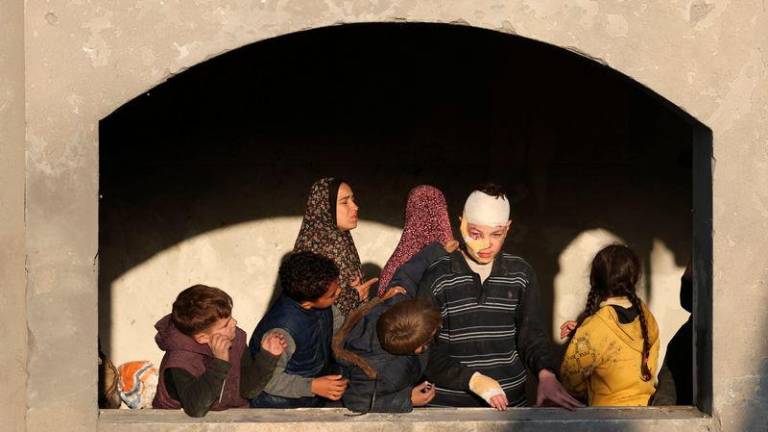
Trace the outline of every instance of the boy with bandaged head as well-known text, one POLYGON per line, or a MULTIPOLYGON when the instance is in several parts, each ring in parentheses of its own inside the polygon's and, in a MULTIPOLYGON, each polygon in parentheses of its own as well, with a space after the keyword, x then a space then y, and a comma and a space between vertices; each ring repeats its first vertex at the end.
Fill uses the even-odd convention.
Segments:
MULTIPOLYGON (((527 368, 538 380, 536 406, 546 403, 572 409, 581 405, 562 388, 554 373, 559 366, 540 323, 539 289, 534 269, 524 259, 500 251, 511 225, 509 202, 501 188, 492 184, 487 184, 473 191, 466 200, 460 226, 463 244, 460 249, 438 260, 429 268, 419 284, 418 297, 426 300, 442 312, 443 324, 431 353, 430 362, 449 368, 453 361, 467 367, 499 381, 510 406, 526 406, 525 387, 527 368)), ((436 396, 431 404, 441 406, 474 407, 486 404, 471 392, 451 390, 446 383, 436 380, 436 396)))

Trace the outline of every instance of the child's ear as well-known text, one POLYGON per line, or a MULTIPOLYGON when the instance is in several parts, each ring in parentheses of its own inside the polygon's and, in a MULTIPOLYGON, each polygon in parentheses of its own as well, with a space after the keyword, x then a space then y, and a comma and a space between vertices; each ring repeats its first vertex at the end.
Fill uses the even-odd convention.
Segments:
POLYGON ((308 301, 304 301, 299 304, 303 309, 308 310, 312 308, 313 304, 312 302, 308 301))
POLYGON ((193 335, 193 338, 197 343, 202 344, 208 344, 210 340, 210 336, 205 333, 201 332, 193 335))

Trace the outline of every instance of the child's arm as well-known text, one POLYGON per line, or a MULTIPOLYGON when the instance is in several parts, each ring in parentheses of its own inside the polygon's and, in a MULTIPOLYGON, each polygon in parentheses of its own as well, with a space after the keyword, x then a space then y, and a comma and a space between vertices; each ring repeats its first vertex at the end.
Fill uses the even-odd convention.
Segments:
POLYGON ((418 286, 430 264, 440 257, 447 253, 443 246, 437 242, 433 242, 426 246, 397 269, 387 287, 384 287, 384 291, 396 286, 400 286, 405 288, 409 298, 415 297, 418 289, 418 286))
POLYGON ((602 357, 601 352, 601 347, 596 344, 597 340, 591 334, 589 321, 584 323, 576 332, 573 336, 569 344, 560 369, 560 376, 563 386, 572 394, 579 396, 585 395, 587 390, 587 381, 594 370, 600 363, 602 357))
POLYGON ((251 355, 250 350, 246 349, 243 353, 241 360, 240 391, 241 396, 246 399, 252 399, 257 397, 264 389, 271 378, 282 353, 287 347, 287 343, 283 335, 278 333, 271 333, 261 341, 261 348, 255 356, 251 355))
POLYGON ((273 395, 288 398, 312 397, 316 395, 335 400, 340 398, 347 386, 347 381, 339 375, 331 375, 312 378, 286 373, 285 369, 296 349, 295 341, 285 329, 270 329, 261 340, 263 341, 272 334, 277 333, 281 334, 287 345, 277 362, 273 373, 263 391, 273 395))
POLYGON ((429 358, 424 374, 429 379, 448 389, 470 391, 476 394, 486 401, 489 405, 498 410, 505 410, 507 405, 506 395, 497 381, 470 368, 463 366, 441 349, 439 344, 431 348, 428 354, 429 358))
POLYGON ((169 368, 165 370, 165 381, 170 395, 181 403, 183 411, 191 417, 202 417, 206 415, 212 405, 217 401, 220 396, 222 388, 230 367, 229 362, 214 358, 206 370, 200 377, 196 378, 184 369, 178 368, 169 368))
POLYGON ((543 368, 556 374, 558 365, 551 346, 549 338, 544 331, 541 321, 541 314, 540 295, 536 272, 527 264, 526 272, 528 277, 528 284, 523 291, 516 317, 516 322, 518 330, 517 345, 520 356, 527 368, 537 377, 543 368))
POLYGON ((293 354, 296 350, 296 345, 294 340, 286 330, 278 328, 267 331, 262 338, 262 342, 273 334, 278 334, 282 336, 287 345, 277 362, 273 372, 269 380, 263 390, 272 395, 290 398, 311 397, 315 395, 311 392, 312 378, 307 378, 296 375, 286 373, 285 369, 293 354))
POLYGON ((462 366, 454 359, 450 356, 446 350, 446 344, 435 343, 430 348, 428 352, 428 362, 424 374, 430 381, 435 383, 442 387, 450 389, 468 391, 470 379, 475 372, 475 370, 462 366))
MULTIPOLYGON (((462 366, 451 357, 447 350, 447 344, 439 342, 439 336, 443 329, 438 331, 437 340, 430 348, 428 352, 429 359, 426 367, 425 374, 433 383, 445 388, 468 391, 469 380, 475 371, 462 366)), ((443 311, 443 305, 440 297, 436 296, 433 290, 438 280, 439 275, 428 270, 418 287, 418 298, 425 300, 441 311, 443 311)))
POLYGON ((229 351, 233 342, 221 335, 216 334, 211 337, 208 343, 214 357, 201 376, 196 378, 188 372, 180 368, 170 368, 166 370, 164 378, 169 380, 168 384, 172 390, 171 396, 176 395, 185 413, 193 417, 201 417, 205 415, 213 404, 221 397, 225 380, 231 366, 229 362, 229 351))

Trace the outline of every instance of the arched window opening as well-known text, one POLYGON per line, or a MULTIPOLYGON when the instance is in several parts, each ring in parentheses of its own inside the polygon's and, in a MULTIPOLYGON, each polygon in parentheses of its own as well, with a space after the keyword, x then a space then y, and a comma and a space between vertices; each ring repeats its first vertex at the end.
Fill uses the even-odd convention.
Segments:
MULTIPOLYGON (((241 325, 250 334, 273 293, 278 260, 292 248, 310 184, 319 177, 334 175, 350 180, 361 205, 361 259, 370 264, 371 277, 384 264, 399 238, 406 196, 411 187, 427 182, 444 190, 454 224, 469 190, 490 179, 505 186, 513 204, 513 228, 505 249, 526 258, 536 269, 543 292, 542 315, 556 346, 555 330, 560 320, 571 318, 583 307, 587 260, 603 245, 615 240, 628 243, 642 258, 645 272, 641 294, 657 310, 664 346, 689 316, 679 303, 680 277, 689 260, 695 262, 695 316, 711 317, 711 136, 708 129, 641 85, 609 68, 566 50, 518 37, 465 26, 408 23, 343 25, 292 34, 248 45, 195 66, 124 105, 100 122, 99 294, 99 334, 104 349, 117 363, 144 358, 159 362, 152 325, 169 310, 176 293, 195 282, 218 285, 233 296, 241 325)), ((695 323, 698 407, 707 412, 711 398, 711 333, 701 319, 695 323)))

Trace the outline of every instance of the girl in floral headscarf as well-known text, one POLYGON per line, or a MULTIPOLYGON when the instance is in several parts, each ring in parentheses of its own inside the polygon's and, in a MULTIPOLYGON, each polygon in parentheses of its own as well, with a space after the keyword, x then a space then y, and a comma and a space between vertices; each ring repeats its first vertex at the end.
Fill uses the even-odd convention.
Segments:
POLYGON ((342 289, 335 303, 338 308, 345 316, 367 299, 370 286, 379 280, 375 278, 361 284, 362 275, 360 259, 350 232, 358 224, 358 207, 355 202, 352 190, 348 183, 336 178, 323 178, 312 184, 302 225, 294 247, 294 252, 309 251, 317 253, 333 260, 340 271, 339 284, 342 289))
POLYGON ((404 229, 399 244, 382 271, 378 293, 380 297, 389 287, 400 286, 406 289, 407 295, 415 297, 418 284, 425 270, 433 261, 451 251, 456 249, 458 243, 453 239, 445 197, 439 189, 428 185, 421 185, 412 189, 409 194, 406 206, 404 229))

